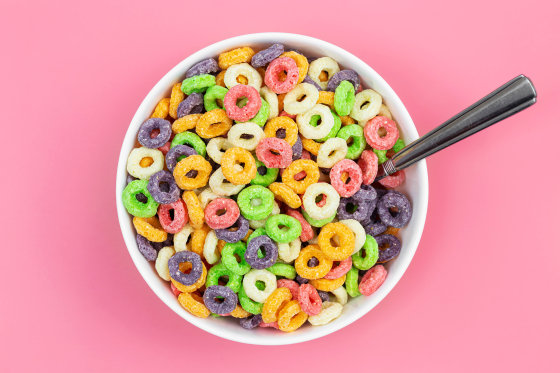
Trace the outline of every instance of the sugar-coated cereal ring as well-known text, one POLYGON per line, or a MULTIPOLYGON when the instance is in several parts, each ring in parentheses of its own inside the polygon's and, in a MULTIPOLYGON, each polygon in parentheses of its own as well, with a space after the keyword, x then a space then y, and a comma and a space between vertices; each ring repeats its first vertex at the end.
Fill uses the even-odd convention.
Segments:
POLYGON ((338 86, 342 81, 350 81, 354 85, 354 89, 357 91, 360 85, 360 80, 358 74, 353 70, 341 70, 333 75, 329 81, 327 85, 327 90, 334 92, 338 86))
POLYGON ((265 187, 269 185, 276 180, 279 170, 278 168, 269 168, 264 165, 265 164, 257 159, 256 160, 257 172, 255 176, 251 181, 251 184, 256 185, 265 186, 265 187))
POLYGON ((193 252, 187 251, 178 251, 169 259, 168 263, 169 271, 171 278, 181 284, 188 286, 195 284, 203 274, 203 264, 199 255, 193 252), (189 273, 184 273, 179 266, 183 263, 191 263, 191 269, 189 273))
POLYGON ((158 148, 164 146, 168 142, 170 138, 172 133, 171 126, 170 122, 161 118, 155 117, 149 119, 142 123, 138 132, 137 138, 139 143, 143 146, 147 148, 158 148), (157 135, 154 137, 152 137, 152 133, 157 130, 157 135))
POLYGON ((139 234, 136 235, 136 240, 138 248, 138 249, 143 256, 149 261, 155 261, 157 257, 157 251, 154 247, 153 243, 152 243, 144 237, 139 234))
POLYGON ((340 199, 339 195, 332 185, 327 183, 319 182, 308 187, 303 197, 302 202, 304 210, 311 218, 319 220, 326 219, 336 214, 340 199), (326 195, 326 203, 321 207, 318 206, 316 202, 317 197, 322 195, 326 195))
POLYGON ((292 147, 285 141, 275 137, 268 137, 262 139, 257 146, 256 151, 257 158, 267 166, 265 167, 276 168, 285 168, 292 162, 292 147))
POLYGON ((190 190, 203 187, 207 185, 212 168, 211 164, 199 155, 193 155, 179 161, 175 167, 173 173, 173 175, 177 184, 181 189, 190 190), (190 176, 195 172, 196 176, 190 176))
POLYGON ((309 67, 309 63, 306 57, 294 51, 288 51, 280 55, 280 58, 287 57, 288 57, 294 60, 296 64, 299 71, 299 76, 297 82, 298 84, 302 82, 307 74, 309 67))
POLYGON ((204 111, 203 96, 201 93, 197 93, 195 92, 186 97, 183 101, 179 103, 177 110, 177 115, 179 119, 187 115, 194 114, 202 113, 204 111))
POLYGON ((203 257, 204 251, 204 247, 206 240, 207 236, 211 230, 206 224, 203 224, 202 227, 193 230, 192 235, 190 246, 191 250, 203 257))
POLYGON ((278 133, 283 130, 284 135, 284 139, 290 146, 294 146, 298 138, 298 129, 297 125, 294 120, 288 117, 284 116, 280 116, 272 119, 267 122, 264 128, 264 135, 267 137, 279 137, 278 133))
POLYGON ((213 285, 205 289, 203 298, 205 306, 212 312, 221 315, 225 315, 231 313, 235 308, 238 302, 238 298, 234 291, 230 288, 226 286, 217 285, 213 285))
POLYGON ((170 281, 171 278, 169 273, 168 262, 171 257, 175 254, 174 247, 166 246, 159 250, 155 263, 155 267, 156 271, 161 278, 166 281, 170 281))
POLYGON ((344 284, 346 280, 346 275, 343 276, 332 280, 322 278, 318 279, 310 280, 309 284, 313 286, 318 290, 328 292, 330 292, 338 288, 344 284))
POLYGON ((307 75, 302 82, 308 83, 313 85, 320 91, 322 90, 321 86, 307 75))
POLYGON ((267 102, 269 106, 269 112, 268 119, 271 119, 278 116, 279 112, 279 108, 278 97, 274 92, 267 87, 262 87, 259 92, 263 100, 267 102))
POLYGON ((198 196, 199 199, 201 204, 202 209, 204 209, 210 201, 220 197, 220 195, 216 194, 212 191, 210 187, 208 187, 203 190, 198 196))
MULTIPOLYGON (((256 229, 260 228, 264 228, 266 221, 268 217, 260 220, 250 220, 249 224, 251 228, 256 229)), ((275 215, 281 213, 280 208, 277 202, 273 200, 273 204, 272 211, 271 215, 275 215)))
POLYGON ((366 234, 364 229, 362 225, 357 220, 351 219, 347 219, 343 220, 338 221, 345 225, 354 233, 355 241, 355 245, 352 254, 356 254, 364 245, 366 241, 366 234))
POLYGON ((256 302, 249 298, 245 292, 243 285, 240 289, 238 294, 239 302, 242 308, 246 311, 250 313, 260 317, 262 312, 263 304, 262 302, 256 302))
POLYGON ((207 112, 202 115, 198 121, 196 125, 196 133, 202 138, 208 139, 224 135, 229 131, 232 126, 233 122, 227 115, 225 110, 218 108, 207 112))
POLYGON ((340 70, 338 63, 333 59, 329 57, 322 57, 312 61, 309 65, 308 76, 316 82, 320 86, 322 90, 326 90, 329 79, 340 70), (326 79, 321 81, 320 77, 322 72, 326 72, 326 79))
POLYGON ((261 106, 259 110, 256 115, 252 118, 251 117, 251 122, 256 124, 260 127, 264 126, 269 117, 270 109, 270 107, 267 101, 265 101, 261 96, 261 106))
POLYGON ((254 87, 240 84, 229 89, 224 99, 224 105, 228 117, 235 120, 243 122, 248 121, 257 114, 261 106, 261 99, 258 91, 254 87), (242 98, 246 97, 248 101, 243 107, 238 107, 237 101, 242 99, 242 98))
POLYGON ((379 112, 382 102, 382 97, 375 91, 371 89, 367 89, 357 94, 356 93, 354 105, 350 114, 351 117, 358 121, 368 120, 376 116, 379 112))
POLYGON ((195 64, 187 70, 185 77, 188 78, 198 75, 205 74, 209 74, 218 72, 220 70, 218 64, 214 58, 207 58, 195 64))
POLYGON ((211 138, 208 143, 206 149, 208 156, 216 163, 220 165, 224 152, 234 146, 225 138, 221 137, 211 138))
POLYGON ((227 228, 233 225, 239 216, 240 213, 239 208, 236 203, 232 199, 222 198, 217 198, 209 203, 206 207, 204 211, 205 217, 206 222, 210 228, 215 229, 227 228), (223 214, 219 215, 218 212, 222 210, 226 210, 223 214))
POLYGON ((227 150, 223 155, 221 164, 222 166, 222 171, 226 179, 233 184, 240 185, 248 184, 256 175, 257 170, 255 160, 250 152, 240 147, 235 147, 227 150), (244 165, 241 171, 237 171, 235 165, 240 165, 244 163, 244 165))
POLYGON ((193 148, 187 145, 178 145, 168 150, 165 158, 165 162, 167 167, 169 171, 173 172, 174 167, 176 166, 177 162, 191 155, 196 155, 197 153, 193 148))
POLYGON ((232 227, 225 229, 216 229, 215 231, 218 239, 222 240, 229 243, 234 243, 240 241, 247 236, 249 229, 249 223, 247 219, 240 215, 237 220, 232 227))
POLYGON ((209 185, 212 191, 213 192, 221 196, 229 196, 234 195, 240 192, 244 187, 244 185, 237 185, 229 183, 225 178, 222 171, 220 166, 212 175, 209 180, 209 185))
POLYGON ((229 131, 227 135, 227 140, 232 146, 242 148, 246 150, 251 151, 255 150, 257 146, 261 139, 265 138, 265 133, 259 125, 253 122, 246 122, 234 125, 229 131))
POLYGON ((287 111, 282 111, 279 115, 279 116, 283 116, 288 117, 294 120, 295 122, 295 120, 297 116, 298 115, 293 115, 286 112, 287 111))
POLYGON ((335 297, 337 302, 341 304, 342 305, 346 304, 348 300, 348 294, 344 286, 342 286, 338 288, 331 291, 331 292, 335 297))
POLYGON ((165 118, 168 116, 169 112, 170 102, 170 98, 162 98, 158 103, 151 116, 151 118, 165 118))
POLYGON ((239 64, 233 65, 228 68, 224 76, 224 82, 227 88, 230 88, 241 83, 238 82, 238 77, 242 76, 247 79, 247 83, 242 83, 251 86, 258 90, 262 87, 262 79, 259 73, 252 67, 246 63, 241 63, 239 64))
POLYGON ((317 163, 319 167, 327 168, 331 168, 338 162, 344 159, 346 156, 348 149, 347 143, 344 139, 337 137, 326 139, 326 141, 319 147, 319 150, 317 156, 317 163))
POLYGON ((255 52, 252 48, 248 47, 242 47, 240 48, 234 49, 230 51, 221 53, 218 57, 218 64, 221 69, 224 70, 228 69, 230 66, 241 63, 250 63, 251 59, 255 54, 255 52))
POLYGON ((198 121, 202 114, 192 114, 181 117, 175 120, 172 125, 172 129, 173 133, 177 134, 180 133, 187 131, 187 130, 195 128, 198 121))
POLYGON ((342 197, 349 197, 355 194, 359 190, 362 183, 362 172, 359 166, 353 161, 349 159, 343 159, 335 164, 330 171, 330 176, 331 184, 339 194, 342 197), (342 179, 343 174, 347 176, 346 181, 342 179))
POLYGON ((179 302, 183 308, 193 315, 200 318, 207 318, 211 312, 206 307, 203 302, 202 298, 195 293, 181 293, 178 297, 179 302))
POLYGON ((285 213, 290 216, 298 220, 300 223, 302 227, 302 232, 299 238, 302 241, 300 242, 304 242, 308 241, 314 237, 314 232, 311 226, 305 219, 302 214, 298 211, 293 209, 287 209, 285 213))
POLYGON ((319 96, 317 102, 318 104, 322 104, 327 106, 332 110, 334 110, 334 92, 324 91, 319 91, 319 96))
POLYGON ((283 277, 291 280, 295 279, 296 275, 297 275, 295 269, 292 265, 278 262, 267 268, 268 271, 272 273, 277 277, 283 277))
POLYGON ((278 314, 278 328, 282 331, 287 332, 291 332, 296 330, 300 327, 307 321, 308 315, 304 312, 302 310, 298 301, 293 300, 288 302, 285 306, 281 308, 278 314))
POLYGON ((359 285, 359 292, 364 295, 368 296, 374 293, 384 282, 387 276, 387 272, 383 265, 377 265, 370 269, 362 278, 359 285))
POLYGON ((351 269, 352 265, 353 262, 351 257, 339 262, 338 266, 333 266, 327 275, 324 276, 325 279, 335 279, 340 277, 344 275, 351 269))
POLYGON ((378 169, 378 160, 377 155, 373 152, 369 150, 364 150, 361 155, 358 164, 362 172, 362 180, 363 184, 368 185, 372 183, 377 175, 378 169))
POLYGON ((412 216, 412 207, 407 197, 402 193, 395 191, 388 191, 379 201, 377 205, 377 209, 380 220, 386 225, 398 228, 404 227, 410 220, 412 216))
POLYGON ((346 126, 349 125, 358 123, 354 120, 354 119, 349 116, 342 116, 340 117, 342 125, 342 126, 346 126))
POLYGON ((284 51, 284 45, 276 43, 271 46, 257 53, 252 57, 251 61, 251 65, 256 68, 265 66, 281 55, 284 51))
POLYGON ((181 83, 177 83, 173 85, 170 97, 169 108, 169 116, 175 119, 177 119, 177 110, 178 106, 184 99, 184 94, 181 90, 181 83))
POLYGON ((203 140, 195 133, 186 131, 176 134, 171 143, 172 148, 179 145, 188 145, 192 147, 200 156, 205 157, 206 155, 206 146, 203 140))
POLYGON ((303 114, 298 114, 296 121, 301 135, 308 139, 321 139, 327 137, 334 125, 334 118, 330 109, 326 106, 321 104, 317 104, 303 114), (314 115, 320 116, 321 123, 314 126, 311 122, 314 115))
MULTIPOLYGON (((315 140, 318 142, 323 142, 330 138, 332 138, 336 136, 339 131, 341 127, 341 123, 340 118, 332 109, 331 112, 334 121, 334 125, 326 136, 322 138, 315 140)), ((314 127, 316 127, 321 119, 322 118, 318 115, 313 115, 310 120, 309 124, 314 127)))
POLYGON ((400 252, 402 246, 400 240, 396 237, 392 235, 388 234, 382 234, 374 237, 378 245, 379 253, 378 263, 385 263, 395 258, 400 252))
POLYGON ((314 141, 314 140, 303 137, 301 141, 302 141, 302 145, 305 150, 314 155, 317 156, 321 145, 321 143, 314 141))
POLYGON ((194 93, 201 93, 211 86, 215 85, 216 81, 215 76, 208 74, 203 74, 184 79, 182 83, 181 89, 186 95, 190 95, 194 93))
POLYGON ((339 222, 335 223, 330 223, 325 225, 321 230, 318 236, 318 244, 322 252, 331 260, 343 260, 349 257, 352 253, 354 249, 355 239, 353 232, 345 225, 339 222), (334 237, 337 237, 340 244, 337 246, 332 246, 331 241, 334 237))
MULTIPOLYGON (((282 175, 282 179, 283 183, 292 189, 296 194, 303 194, 309 186, 318 182, 319 180, 319 169, 317 163, 311 160, 304 160, 300 159, 293 162, 285 169, 282 175), (300 180, 295 180, 295 175, 301 172, 305 172, 305 177, 300 180)), ((296 208, 291 206, 289 207, 296 208)))
POLYGON ((176 252, 189 250, 187 248, 187 242, 188 242, 192 232, 192 227, 188 224, 186 224, 178 233, 174 234, 173 239, 173 245, 176 252))
POLYGON ((299 255, 301 248, 301 239, 297 238, 289 243, 279 243, 278 246, 279 258, 286 263, 290 263, 294 261, 299 255))
POLYGON ((221 70, 216 76, 216 85, 219 86, 226 88, 225 87, 224 78, 226 71, 227 70, 221 70))
POLYGON ((211 230, 206 236, 204 243, 203 251, 203 255, 207 262, 211 265, 217 263, 220 259, 221 254, 217 247, 218 239, 214 230, 211 230))
POLYGON ((289 289, 285 287, 277 287, 268 297, 264 303, 262 311, 262 321, 266 323, 272 323, 278 321, 278 315, 280 310, 288 301, 292 300, 292 295, 289 289))
POLYGON ((236 308, 231 312, 230 316, 240 319, 244 319, 250 316, 251 316, 251 314, 243 309, 240 305, 236 305, 236 308))
POLYGON ((158 215, 160 224, 165 231, 173 234, 179 232, 188 221, 188 217, 186 214, 186 210, 183 201, 178 200, 170 204, 163 204, 159 206, 158 211, 158 215), (170 210, 174 211, 172 219, 171 215, 170 210))
MULTIPOLYGON (((302 214, 306 220, 311 226, 319 228, 325 225, 333 220, 336 216, 336 214, 330 217, 323 219, 314 219, 309 216, 305 211, 306 210, 302 210, 302 214)), ((316 241, 317 237, 314 237, 313 239, 316 241)), ((312 243, 312 241, 308 242, 312 243)))
POLYGON ((341 315, 343 308, 342 304, 335 302, 324 302, 322 306, 321 312, 317 315, 313 316, 309 316, 308 319, 309 323, 314 326, 319 326, 328 324, 341 315))
POLYGON ((152 149, 144 147, 140 147, 132 150, 127 160, 127 172, 134 177, 144 180, 148 180, 152 175, 159 171, 163 170, 164 162, 164 157, 162 152, 156 149, 152 149), (152 163, 148 163, 148 166, 143 166, 141 162, 145 158, 150 159, 152 163))
POLYGON ((245 251, 245 258, 252 268, 257 269, 265 269, 270 267, 275 264, 278 257, 278 248, 271 238, 265 235, 261 235, 250 240, 245 251))
POLYGON ((232 272, 241 276, 246 274, 251 269, 250 265, 246 262, 245 257, 246 245, 241 241, 234 243, 226 243, 221 253, 221 259, 223 264, 232 272), (236 261, 238 256, 240 258, 240 262, 236 261))
POLYGON ((369 120, 364 128, 364 132, 367 143, 373 148, 383 150, 389 150, 394 146, 399 136, 398 129, 395 122, 386 117, 378 116, 369 120), (386 133, 382 138, 379 134, 380 129, 384 129, 386 133))
POLYGON ((321 312, 322 306, 322 301, 316 289, 312 286, 308 284, 303 284, 299 287, 298 300, 301 308, 307 315, 312 316, 317 315, 321 312))
POLYGON ((355 92, 353 84, 348 81, 342 81, 336 89, 334 96, 334 107, 338 115, 343 116, 349 115, 352 110, 354 106, 355 98, 355 92))
POLYGON ((295 209, 300 207, 302 203, 300 198, 296 192, 284 183, 275 182, 270 184, 268 188, 274 195, 276 199, 284 203, 291 208, 295 209))
POLYGON ((359 275, 359 271, 356 267, 352 267, 350 271, 347 273, 345 283, 345 287, 347 294, 351 296, 351 297, 355 297, 360 296, 360 293, 358 287, 359 275))
POLYGON ((180 190, 175 181, 172 174, 166 170, 162 170, 157 172, 151 176, 148 182, 147 188, 153 198, 157 202, 161 204, 167 204, 172 203, 176 201, 180 198, 180 190))
POLYGON ((309 245, 300 251, 299 257, 295 260, 295 269, 299 276, 310 280, 322 278, 332 269, 333 262, 325 256, 325 254, 319 249, 317 245, 309 245), (319 262, 316 266, 311 267, 309 263, 312 258, 314 258, 319 262))
POLYGON ((157 213, 157 209, 159 205, 150 194, 147 188, 148 182, 147 180, 134 180, 128 184, 123 191, 121 196, 123 204, 127 211, 129 213, 134 216, 144 218, 152 217, 157 213), (136 197, 140 195, 142 197, 136 197))
POLYGON ((351 159, 355 159, 359 158, 361 154, 364 150, 366 146, 366 140, 364 134, 364 130, 358 125, 349 125, 340 129, 337 134, 337 137, 344 139, 346 141, 351 141, 352 143, 348 148, 346 158, 351 159))
POLYGON ((178 297, 181 293, 173 284, 171 281, 170 286, 170 288, 174 296, 178 297))
MULTIPOLYGON (((187 286, 177 281, 173 278, 171 278, 171 282, 174 287, 179 291, 183 293, 191 293, 197 290, 202 287, 205 283, 207 276, 207 272, 206 268, 204 264, 202 264, 202 274, 200 277, 193 285, 187 286)), ((179 267, 183 270, 191 268, 188 262, 179 267)))
POLYGON ((292 280, 286 279, 278 279, 277 282, 277 288, 282 288, 280 287, 286 288, 291 292, 292 298, 292 299, 297 300, 297 299, 299 292, 299 287, 300 285, 296 282, 292 280))
POLYGON ((292 58, 283 57, 273 60, 266 69, 264 81, 267 87, 273 92, 279 94, 286 93, 292 90, 298 82, 299 76, 299 72, 297 64, 292 58))
POLYGON ((208 112, 215 109, 219 109, 219 108, 223 109, 223 102, 225 95, 228 91, 228 89, 219 85, 215 85, 207 89, 204 95, 203 101, 205 110, 208 112), (221 104, 217 101, 220 100, 221 104))
POLYGON ((266 188, 258 185, 253 185, 242 190, 237 197, 237 201, 240 210, 244 217, 251 220, 258 220, 267 218, 272 213, 274 196, 272 192, 266 188))
POLYGON ((193 191, 185 191, 182 196, 182 198, 186 205, 188 214, 190 220, 190 224, 193 228, 197 229, 201 228, 204 224, 204 211, 200 201, 196 195, 193 191))
POLYGON ((305 83, 301 83, 287 93, 284 99, 284 110, 288 113, 294 115, 300 114, 304 113, 314 107, 317 103, 319 96, 319 91, 311 84, 305 83))
POLYGON ((387 176, 379 181, 380 184, 387 188, 395 188, 404 183, 405 179, 405 174, 404 170, 400 170, 395 173, 391 175, 387 176))
POLYGON ((356 253, 352 255, 352 262, 355 267, 360 270, 368 270, 375 265, 377 261, 379 256, 378 245, 376 240, 370 235, 366 235, 366 241, 362 249, 356 253), (365 256, 361 254, 361 250, 364 250, 365 256))
POLYGON ((133 217, 133 224, 138 234, 139 234, 147 239, 152 242, 164 242, 167 238, 167 231, 163 230, 160 224, 158 219, 154 217, 145 218, 137 217, 133 217))
POLYGON ((406 146, 403 139, 401 138, 399 138, 395 143, 395 144, 392 149, 395 153, 397 153, 401 150, 406 146))
POLYGON ((276 276, 270 272, 266 270, 262 269, 253 269, 244 276, 243 281, 243 289, 247 296, 255 302, 264 303, 270 294, 277 288, 276 281, 276 276), (256 286, 257 281, 264 282, 265 287, 261 290, 256 286))
POLYGON ((265 227, 267 235, 275 241, 281 243, 287 243, 292 241, 301 235, 301 225, 298 220, 290 216, 283 214, 279 214, 269 217, 266 222, 265 227), (279 228, 283 226, 286 228, 279 228))

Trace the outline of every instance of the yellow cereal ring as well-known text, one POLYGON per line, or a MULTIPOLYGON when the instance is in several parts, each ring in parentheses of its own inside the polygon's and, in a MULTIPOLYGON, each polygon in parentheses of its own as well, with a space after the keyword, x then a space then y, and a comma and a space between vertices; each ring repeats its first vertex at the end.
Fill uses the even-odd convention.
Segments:
POLYGON ((343 285, 346 279, 346 274, 336 279, 328 280, 330 279, 323 279, 325 278, 310 280, 310 282, 308 282, 318 290, 327 292, 331 292, 343 285))
POLYGON ((352 231, 345 224, 338 222, 334 223, 329 223, 322 227, 318 237, 318 244, 321 250, 329 259, 339 261, 347 259, 353 252, 355 244, 355 236, 352 231), (331 241, 334 237, 338 237, 339 246, 332 246, 331 241))
POLYGON ((319 91, 319 97, 317 103, 318 104, 323 104, 329 106, 333 111, 334 109, 334 92, 326 91, 319 91))
POLYGON ((217 108, 203 114, 199 119, 196 124, 196 133, 202 138, 208 139, 220 136, 226 134, 232 126, 233 122, 227 115, 225 110, 217 108))
POLYGON ((311 160, 304 159, 300 159, 291 163, 284 171, 282 175, 282 182, 292 189, 296 194, 304 194, 306 190, 309 186, 318 182, 319 181, 320 173, 317 163, 311 160), (294 179, 294 176, 303 171, 306 174, 304 178, 300 180, 294 179))
POLYGON ((187 115, 175 120, 172 125, 172 129, 173 133, 177 134, 195 128, 198 121, 202 115, 203 114, 189 114, 191 115, 187 115))
POLYGON ((312 280, 313 279, 318 279, 324 277, 332 268, 333 262, 325 256, 323 252, 319 249, 317 245, 309 245, 301 250, 294 264, 296 271, 301 277, 312 280), (319 262, 317 266, 311 268, 308 264, 308 261, 313 258, 316 258, 319 262))
POLYGON ((313 140, 302 137, 302 142, 303 148, 311 153, 311 154, 316 155, 318 154, 321 143, 319 143, 313 140))
MULTIPOLYGON (((185 191, 182 196, 182 198, 185 203, 187 207, 187 211, 189 216, 190 224, 193 228, 198 229, 204 228, 204 211, 200 201, 196 194, 192 191, 185 191)), ((204 245, 204 239, 201 244, 204 245)))
POLYGON ((199 155, 192 155, 185 158, 178 162, 173 171, 173 175, 177 184, 181 189, 188 190, 192 190, 206 186, 212 170, 211 164, 203 157, 199 155), (197 171, 196 177, 190 177, 186 175, 193 170, 197 171))
POLYGON ((182 92, 181 87, 182 83, 177 83, 173 86, 170 98, 169 110, 169 114, 172 118, 177 119, 177 110, 180 103, 184 100, 185 96, 186 95, 182 92))
POLYGON ((264 128, 264 133, 266 137, 276 137, 277 130, 284 129, 285 131, 285 136, 284 140, 292 147, 296 142, 298 137, 298 127, 295 121, 289 117, 285 116, 280 116, 271 119, 267 122, 264 128))
POLYGON ((221 69, 224 70, 228 68, 233 65, 241 63, 249 63, 255 52, 252 48, 248 47, 241 47, 243 48, 238 48, 230 51, 221 53, 218 57, 218 64, 221 69))
POLYGON ((190 250, 202 256, 203 256, 203 251, 205 240, 207 235, 211 229, 205 224, 203 224, 202 227, 194 230, 191 237, 190 250))
POLYGON ((300 207, 302 203, 301 199, 290 187, 283 183, 275 182, 270 184, 268 188, 272 191, 276 199, 283 202, 291 208, 296 209, 300 207))
POLYGON ((294 51, 287 51, 289 52, 285 52, 279 57, 287 57, 291 58, 295 61, 299 71, 298 84, 301 83, 307 74, 309 67, 309 63, 306 57, 294 51))
POLYGON ((152 242, 164 242, 167 238, 167 231, 163 230, 158 219, 155 217, 146 218, 134 217, 133 220, 133 224, 138 234, 144 237, 148 240, 152 242))
POLYGON ((355 124, 357 123, 354 119, 349 116, 341 116, 340 118, 342 126, 351 125, 351 124, 355 124))
POLYGON ((218 240, 217 247, 218 251, 219 249, 220 255, 223 249, 226 244, 226 242, 222 240, 218 240))
MULTIPOLYGON (((188 286, 180 283, 172 278, 171 277, 171 281, 176 288, 183 293, 192 293, 200 288, 204 285, 206 281, 207 273, 206 266, 202 262, 202 270, 203 268, 202 274, 198 280, 192 285, 188 286)), ((183 263, 189 266, 180 265, 180 269, 185 272, 189 270, 191 266, 190 263, 183 263)))
POLYGON ((397 236, 400 230, 399 228, 393 227, 388 227, 385 232, 382 233, 385 234, 389 234, 395 236, 397 236))
POLYGON ((169 112, 170 102, 170 98, 162 98, 158 103, 151 116, 151 118, 165 118, 168 116, 169 112))
POLYGON ((297 300, 292 300, 287 303, 279 312, 278 319, 278 328, 282 331, 287 332, 291 332, 296 330, 304 324, 307 320, 308 316, 301 308, 297 300))
POLYGON ((284 287, 280 287, 275 290, 269 295, 264 304, 262 310, 262 321, 266 323, 270 323, 278 321, 278 315, 280 310, 286 303, 292 299, 292 295, 290 290, 284 287))
POLYGON ((253 315, 246 311, 238 304, 234 310, 230 313, 231 316, 235 318, 245 318, 250 316, 253 315))
POLYGON ((222 157, 221 165, 224 176, 231 184, 240 185, 248 184, 256 175, 257 169, 255 160, 252 154, 245 149, 238 147, 234 147, 227 150, 222 157), (238 171, 242 164, 244 164, 241 171, 238 171), (234 166, 239 165, 239 168, 234 166))
POLYGON ((190 313, 195 316, 202 318, 207 318, 211 313, 204 304, 202 298, 198 294, 194 293, 182 293, 178 296, 178 300, 182 307, 186 309, 190 313))
POLYGON ((226 71, 227 70, 221 70, 216 76, 216 85, 224 87, 226 87, 225 84, 224 79, 226 71))

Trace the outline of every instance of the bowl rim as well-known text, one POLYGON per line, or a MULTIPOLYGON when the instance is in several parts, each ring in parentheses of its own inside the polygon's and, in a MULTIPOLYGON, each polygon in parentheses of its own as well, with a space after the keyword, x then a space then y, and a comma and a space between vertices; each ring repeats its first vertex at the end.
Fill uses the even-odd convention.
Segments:
POLYGON ((121 148, 116 173, 116 197, 117 213, 122 235, 129 254, 141 276, 158 298, 178 315, 193 325, 218 337, 241 343, 257 345, 285 345, 303 342, 319 338, 340 330, 359 319, 378 305, 396 285, 405 273, 417 250, 424 227, 427 214, 428 196, 428 175, 426 161, 422 160, 415 165, 418 169, 418 180, 420 195, 419 202, 415 204, 414 209, 420 215, 417 228, 407 242, 408 258, 390 282, 386 281, 378 291, 378 300, 364 307, 355 309, 345 320, 333 328, 328 324, 311 330, 316 332, 282 334, 281 338, 275 333, 255 335, 251 337, 225 331, 218 323, 199 324, 196 320, 202 320, 191 315, 180 306, 176 299, 172 304, 165 299, 150 278, 150 274, 141 261, 145 261, 144 257, 139 253, 134 239, 135 235, 130 228, 130 217, 122 203, 122 185, 125 185, 127 160, 130 149, 126 145, 129 139, 136 136, 136 131, 132 128, 134 123, 145 119, 145 108, 160 92, 170 90, 169 77, 177 74, 179 70, 183 72, 190 66, 202 59, 210 50, 222 51, 248 44, 261 44, 279 42, 288 44, 295 43, 313 45, 315 49, 325 49, 334 51, 338 54, 346 54, 355 64, 360 65, 360 70, 366 70, 370 76, 390 94, 398 107, 399 112, 411 125, 409 129, 415 140, 419 137, 416 127, 400 98, 387 82, 371 67, 355 55, 331 43, 309 36, 291 33, 270 32, 239 35, 225 39, 207 46, 186 57, 166 73, 151 89, 138 107, 128 126, 121 148))

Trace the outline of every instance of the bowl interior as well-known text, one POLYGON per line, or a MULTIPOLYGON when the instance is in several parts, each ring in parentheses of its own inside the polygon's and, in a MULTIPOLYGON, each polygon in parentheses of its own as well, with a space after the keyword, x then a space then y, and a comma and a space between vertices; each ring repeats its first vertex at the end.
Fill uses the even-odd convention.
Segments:
POLYGON ((370 67, 355 56, 336 46, 318 39, 300 35, 281 33, 264 33, 239 36, 216 43, 197 52, 182 61, 165 75, 148 94, 141 104, 133 118, 124 139, 119 159, 116 184, 117 211, 123 236, 130 254, 137 268, 150 287, 163 302, 180 316, 195 325, 211 333, 224 338, 240 342, 263 345, 276 345, 302 342, 320 337, 336 331, 356 320, 369 311, 384 298, 400 279, 412 259, 418 245, 423 228, 427 211, 428 189, 427 167, 424 160, 406 170, 406 183, 399 189, 410 198, 413 208, 412 218, 408 225, 400 231, 403 245, 400 255, 387 265, 388 275, 384 284, 371 296, 362 296, 351 300, 345 306, 341 316, 329 324, 318 327, 307 325, 292 333, 284 333, 266 328, 259 328, 252 330, 244 330, 232 318, 213 318, 201 319, 193 316, 181 307, 171 291, 168 283, 159 278, 152 264, 146 261, 137 248, 132 220, 122 205, 121 193, 126 184, 126 161, 129 153, 134 146, 137 132, 144 120, 149 117, 157 102, 164 97, 169 97, 170 89, 173 84, 182 80, 187 69, 195 63, 205 58, 214 57, 223 51, 246 45, 259 48, 266 47, 276 42, 285 44, 287 48, 299 50, 308 56, 331 56, 344 67, 354 69, 360 76, 364 86, 374 89, 382 95, 385 103, 391 111, 407 144, 418 138, 418 134, 410 116, 400 99, 385 81, 370 67))

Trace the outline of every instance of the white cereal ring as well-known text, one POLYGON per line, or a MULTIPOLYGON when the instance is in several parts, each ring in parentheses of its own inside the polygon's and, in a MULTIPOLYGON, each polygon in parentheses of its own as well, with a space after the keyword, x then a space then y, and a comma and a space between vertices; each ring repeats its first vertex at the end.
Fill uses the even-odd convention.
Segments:
POLYGON ((311 84, 307 83, 300 83, 295 88, 288 92, 284 98, 284 110, 289 114, 293 115, 300 114, 304 113, 309 110, 316 105, 319 97, 319 92, 316 87, 311 84), (302 99, 301 102, 297 100, 302 99))
POLYGON ((328 135, 334 125, 334 118, 328 106, 321 104, 317 104, 305 113, 297 115, 296 120, 301 135, 308 139, 320 139, 328 135), (321 117, 320 122, 316 127, 310 124, 311 119, 314 115, 318 115, 321 117))
POLYGON ((153 174, 164 169, 164 157, 162 152, 156 149, 152 149, 144 147, 140 147, 132 150, 127 159, 127 170, 130 175, 139 179, 148 180, 153 174), (153 160, 152 164, 146 167, 142 167, 140 164, 143 158, 149 158, 153 160))
POLYGON ((332 137, 334 138, 327 139, 324 143, 320 145, 319 150, 317 156, 317 163, 319 167, 327 168, 331 168, 339 161, 345 158, 347 153, 348 147, 346 142, 344 139, 337 137, 332 137))
POLYGON ((271 90, 267 87, 265 86, 260 89, 260 95, 269 105, 269 114, 268 119, 271 119, 278 116, 279 114, 279 109, 278 96, 271 90))
POLYGON ((258 71, 246 63, 241 63, 234 65, 230 66, 226 71, 224 77, 224 83, 228 89, 236 85, 241 84, 237 80, 238 76, 242 76, 246 77, 248 82, 247 85, 254 87, 257 91, 261 88, 262 84, 262 78, 258 71))
POLYGON ((171 279, 168 266, 168 262, 171 257, 176 253, 173 247, 168 246, 162 248, 158 253, 155 263, 155 267, 156 271, 160 277, 166 281, 170 281, 171 279))
POLYGON ((234 125, 229 131, 227 135, 227 140, 232 146, 236 147, 240 147, 249 151, 255 150, 260 140, 265 137, 264 131, 260 126, 255 123, 251 122, 246 122, 234 125))
POLYGON ((247 296, 255 302, 264 303, 268 297, 277 287, 276 276, 270 272, 264 269, 259 270, 254 269, 245 274, 243 281, 243 287, 247 296), (256 281, 260 281, 264 282, 265 286, 264 290, 259 290, 256 286, 256 281))
POLYGON ((308 76, 320 86, 323 91, 327 90, 328 80, 336 73, 340 71, 340 68, 337 62, 333 59, 329 57, 322 57, 312 61, 309 65, 308 76), (319 77, 324 70, 327 74, 327 80, 321 81, 319 77))
POLYGON ((321 312, 317 315, 308 317, 308 321, 315 326, 324 325, 329 323, 341 315, 343 307, 340 303, 334 302, 324 302, 322 306, 321 312))

